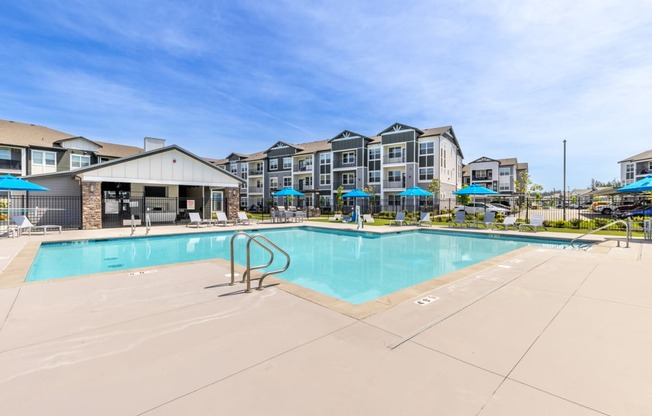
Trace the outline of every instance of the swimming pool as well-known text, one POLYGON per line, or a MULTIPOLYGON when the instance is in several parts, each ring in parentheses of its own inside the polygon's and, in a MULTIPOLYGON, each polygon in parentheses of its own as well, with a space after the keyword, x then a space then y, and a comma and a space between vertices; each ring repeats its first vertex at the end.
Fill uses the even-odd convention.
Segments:
MULTIPOLYGON (((246 230, 264 235, 288 253, 292 258, 290 269, 277 277, 353 304, 360 304, 528 245, 558 247, 569 244, 567 240, 548 240, 493 234, 473 235, 434 230, 417 230, 382 234, 351 231, 328 230, 312 227, 246 230)), ((147 237, 43 243, 35 258, 26 280, 36 281, 210 259, 215 257, 228 260, 230 256, 230 242, 233 232, 216 232, 147 237), (63 262, 63 258, 75 260, 63 262)), ((252 265, 268 262, 267 253, 252 244, 252 265)), ((245 264, 244 238, 237 238, 236 243, 236 263, 245 264)), ((278 256, 269 270, 282 268, 283 256, 278 256)))

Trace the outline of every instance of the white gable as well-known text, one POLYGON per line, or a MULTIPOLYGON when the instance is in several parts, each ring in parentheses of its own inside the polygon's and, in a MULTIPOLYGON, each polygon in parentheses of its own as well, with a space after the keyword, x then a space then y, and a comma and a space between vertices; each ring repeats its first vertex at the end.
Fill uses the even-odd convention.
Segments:
POLYGON ((58 141, 62 148, 81 150, 86 151, 96 152, 101 148, 98 145, 82 137, 78 137, 74 138, 58 141))
POLYGON ((240 182, 222 170, 209 166, 194 158, 175 149, 136 158, 119 163, 111 164, 107 166, 97 165, 98 168, 83 172, 82 180, 86 182, 119 182, 130 183, 187 185, 223 187, 238 187, 240 182))

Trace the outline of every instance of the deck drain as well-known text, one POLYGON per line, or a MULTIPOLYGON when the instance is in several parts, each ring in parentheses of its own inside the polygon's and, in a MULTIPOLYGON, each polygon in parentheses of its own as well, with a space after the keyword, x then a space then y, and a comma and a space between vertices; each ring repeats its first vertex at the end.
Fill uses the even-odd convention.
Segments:
POLYGON ((155 273, 158 271, 156 270, 147 270, 145 271, 130 272, 129 275, 130 276, 138 276, 151 273, 155 273))
POLYGON ((438 299, 438 298, 439 297, 430 295, 415 301, 415 304, 422 306, 429 304, 438 299))

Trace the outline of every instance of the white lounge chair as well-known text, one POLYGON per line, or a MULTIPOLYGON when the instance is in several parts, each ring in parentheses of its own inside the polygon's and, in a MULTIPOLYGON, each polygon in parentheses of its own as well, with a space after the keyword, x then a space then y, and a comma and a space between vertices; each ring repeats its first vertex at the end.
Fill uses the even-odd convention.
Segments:
POLYGON ((459 210, 455 212, 455 219, 450 222, 449 223, 449 227, 454 226, 458 227, 457 226, 461 227, 464 226, 468 227, 468 223, 466 221, 466 211, 462 210, 459 210))
POLYGON ((500 229, 501 226, 505 232, 509 227, 513 227, 515 230, 518 226, 516 223, 516 217, 514 216, 509 216, 505 217, 503 222, 501 223, 494 222, 493 226, 495 227, 493 228, 500 229))
POLYGON ((240 211, 237 213, 238 217, 236 220, 236 224, 246 225, 250 225, 251 224, 250 220, 245 212, 241 211, 240 211))
POLYGON ((366 223, 373 223, 375 222, 374 219, 371 214, 363 214, 363 221, 366 223))
POLYGON ((395 224, 400 226, 405 225, 407 225, 407 223, 405 219, 405 213, 403 212, 398 212, 396 215, 395 219, 389 221, 389 225, 395 224))
POLYGON ((493 228, 495 219, 496 212, 494 211, 487 211, 484 216, 482 224, 486 228, 493 228))
POLYGON ((225 226, 234 224, 234 221, 229 220, 225 213, 221 211, 218 211, 217 214, 216 224, 218 225, 222 224, 225 226))
POLYGON ((59 225, 33 225, 29 219, 25 216, 14 216, 12 219, 16 225, 15 229, 11 230, 14 235, 12 236, 19 236, 26 231, 31 236, 32 232, 42 232, 47 235, 48 230, 56 230, 61 234, 62 227, 59 225))
POLYGON ((342 219, 342 215, 340 214, 334 214, 334 216, 328 218, 328 221, 341 221, 342 219))
POLYGON ((195 212, 190 212, 189 215, 190 222, 186 225, 187 227, 194 226, 198 228, 203 225, 207 226, 211 224, 210 220, 206 220, 202 219, 199 213, 195 212))
POLYGON ((543 225, 544 218, 540 215, 533 215, 530 219, 530 223, 521 223, 519 226, 519 231, 523 231, 525 228, 529 228, 536 232, 538 228, 542 228, 546 230, 548 229, 543 225))
POLYGON ((424 212, 420 213, 420 218, 418 224, 420 226, 424 226, 426 225, 431 227, 432 226, 432 222, 430 216, 430 212, 424 212))

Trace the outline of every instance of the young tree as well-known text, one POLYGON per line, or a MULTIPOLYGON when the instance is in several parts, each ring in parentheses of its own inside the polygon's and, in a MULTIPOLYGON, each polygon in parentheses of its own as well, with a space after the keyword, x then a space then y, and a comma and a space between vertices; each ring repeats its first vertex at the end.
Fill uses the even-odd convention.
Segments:
POLYGON ((540 197, 540 192, 543 191, 543 187, 538 184, 534 184, 531 180, 530 176, 527 171, 522 171, 515 183, 515 189, 517 193, 521 195, 520 197, 521 199, 520 204, 521 208, 526 199, 529 198, 531 193, 535 192, 539 193, 539 199, 540 197))
POLYGON ((433 178, 431 182, 428 186, 428 191, 432 193, 433 195, 433 208, 436 204, 438 210, 440 191, 440 183, 439 179, 433 178))
POLYGON ((341 185, 337 188, 336 193, 336 211, 341 213, 343 205, 343 189, 344 189, 342 185, 341 185))
MULTIPOLYGON (((471 199, 470 195, 467 195, 463 194, 461 195, 456 195, 456 204, 459 205, 468 205, 471 200, 471 199)), ((468 185, 464 185, 461 189, 468 187, 468 185)))

